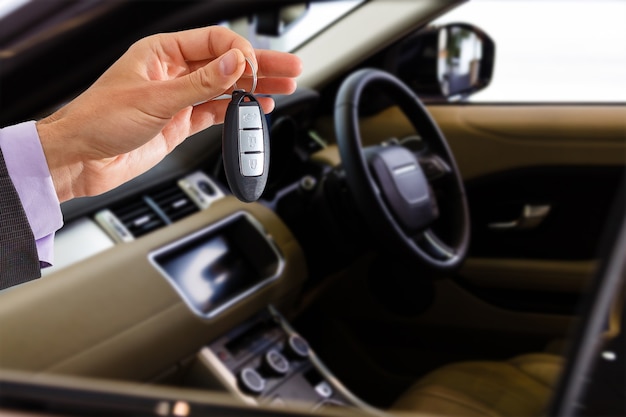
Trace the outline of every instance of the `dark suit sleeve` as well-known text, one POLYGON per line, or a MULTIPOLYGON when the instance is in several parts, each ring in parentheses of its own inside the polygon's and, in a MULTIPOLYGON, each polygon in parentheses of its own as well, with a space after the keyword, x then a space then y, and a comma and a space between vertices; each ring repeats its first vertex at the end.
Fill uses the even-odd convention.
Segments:
POLYGON ((34 237, 18 195, 9 176, 1 149, 0 152, 0 290, 12 286, 41 277, 37 250, 34 237))

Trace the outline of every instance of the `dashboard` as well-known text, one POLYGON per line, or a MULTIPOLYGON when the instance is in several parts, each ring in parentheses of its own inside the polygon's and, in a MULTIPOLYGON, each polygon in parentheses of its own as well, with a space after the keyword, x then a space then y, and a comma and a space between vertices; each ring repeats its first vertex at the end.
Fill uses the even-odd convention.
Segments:
MULTIPOLYGON (((140 381, 228 391, 248 403, 280 405, 302 403, 311 408, 352 404, 368 409, 332 375, 301 336, 290 325, 282 312, 292 312, 298 303, 309 274, 305 252, 287 224, 291 212, 298 211, 293 202, 320 178, 319 174, 328 169, 314 158, 327 144, 311 129, 319 95, 303 88, 290 97, 278 97, 275 111, 269 117, 271 136, 271 167, 267 191, 258 203, 242 203, 230 194, 224 177, 219 150, 221 126, 212 128, 185 142, 154 170, 102 196, 72 201, 62 206, 66 225, 56 234, 55 266, 44 270, 44 277, 35 284, 15 288, 1 311, 20 312, 20 327, 42 329, 38 332, 10 330, 13 337, 2 344, 0 366, 30 371, 140 381), (55 332, 64 332, 65 338, 52 337, 55 332), (40 355, 45 344, 46 355, 40 355), (27 308, 35 303, 38 309, 27 308)), ((1 319, 3 332, 18 321, 1 319)))

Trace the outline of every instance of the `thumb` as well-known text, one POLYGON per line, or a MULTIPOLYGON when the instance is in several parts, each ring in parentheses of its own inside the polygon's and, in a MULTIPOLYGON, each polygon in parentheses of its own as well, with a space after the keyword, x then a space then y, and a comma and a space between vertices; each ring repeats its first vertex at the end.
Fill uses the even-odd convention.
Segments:
POLYGON ((182 77, 168 81, 168 100, 174 108, 173 114, 184 108, 213 98, 222 94, 231 87, 242 76, 245 69, 245 59, 243 53, 237 49, 231 49, 220 57, 212 61, 208 64, 182 77))

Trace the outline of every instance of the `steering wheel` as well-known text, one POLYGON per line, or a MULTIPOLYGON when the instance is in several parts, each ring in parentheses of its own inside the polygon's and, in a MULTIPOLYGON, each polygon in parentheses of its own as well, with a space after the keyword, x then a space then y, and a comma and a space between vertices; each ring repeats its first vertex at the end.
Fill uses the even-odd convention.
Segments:
POLYGON ((363 69, 352 74, 342 84, 336 99, 334 112, 336 136, 347 183, 362 214, 378 236, 386 237, 394 245, 392 249, 400 249, 423 264, 438 270, 450 270, 458 267, 466 256, 469 239, 469 212, 462 180, 453 156, 442 133, 419 99, 408 86, 390 73, 374 69, 363 69), (420 136, 422 144, 419 151, 412 150, 400 143, 385 144, 363 148, 359 123, 359 105, 365 89, 371 87, 378 88, 402 110, 420 136))

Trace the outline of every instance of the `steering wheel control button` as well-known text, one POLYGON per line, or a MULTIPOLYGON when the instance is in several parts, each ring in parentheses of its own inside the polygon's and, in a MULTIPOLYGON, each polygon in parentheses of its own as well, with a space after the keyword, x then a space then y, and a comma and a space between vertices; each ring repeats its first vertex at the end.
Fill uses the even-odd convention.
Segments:
POLYGON ((309 346, 305 339, 300 336, 296 335, 291 335, 288 340, 287 347, 290 354, 295 357, 301 359, 308 358, 309 354, 309 346))
POLYGON ((431 181, 442 177, 447 174, 452 172, 451 168, 440 157, 432 155, 432 156, 419 158, 419 162, 425 174, 429 181, 431 181))
POLYGON ((275 349, 272 349, 265 353, 264 360, 264 364, 266 369, 275 375, 284 375, 288 373, 290 366, 288 361, 282 353, 275 349))
POLYGON ((322 397, 324 398, 328 398, 332 395, 333 391, 331 387, 326 381, 322 381, 317 385, 314 388, 317 393, 322 397))
POLYGON ((248 367, 242 369, 239 373, 239 383, 242 390, 250 394, 257 395, 261 394, 265 388, 266 381, 255 369, 248 367))
POLYGON ((268 177, 269 159, 269 131, 266 118, 256 97, 251 93, 240 90, 235 90, 232 95, 232 99, 227 108, 223 127, 222 144, 222 152, 224 167, 228 184, 234 195, 242 201, 251 202, 258 200, 265 189, 268 177))

